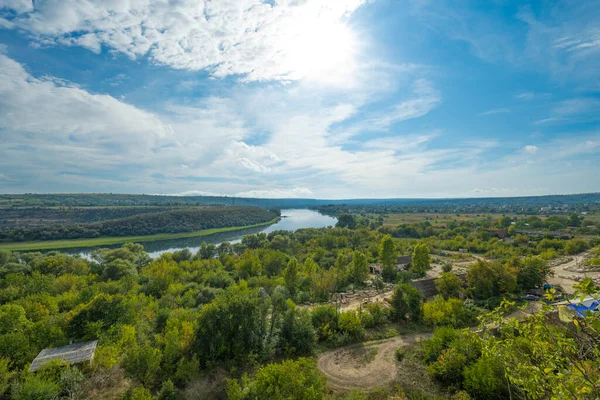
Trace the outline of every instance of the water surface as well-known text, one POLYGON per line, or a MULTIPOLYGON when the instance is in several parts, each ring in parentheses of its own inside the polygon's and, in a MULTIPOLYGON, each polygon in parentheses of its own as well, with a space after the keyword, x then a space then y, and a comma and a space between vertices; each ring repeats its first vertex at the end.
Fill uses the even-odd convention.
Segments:
MULTIPOLYGON (((282 217, 280 221, 271 225, 251 228, 236 231, 219 233, 207 236, 148 242, 140 242, 151 257, 156 257, 165 252, 172 252, 187 248, 193 253, 197 252, 202 242, 212 243, 217 245, 226 241, 233 243, 239 242, 244 235, 260 233, 260 232, 269 233, 278 230, 283 230, 294 231, 298 229, 309 228, 321 228, 335 225, 338 219, 307 209, 292 209, 290 210, 282 210, 282 217)), ((120 245, 111 245, 109 246, 100 246, 93 248, 74 248, 61 250, 61 252, 72 254, 78 254, 86 258, 90 258, 92 251, 98 248, 113 248, 120 247, 120 245)))

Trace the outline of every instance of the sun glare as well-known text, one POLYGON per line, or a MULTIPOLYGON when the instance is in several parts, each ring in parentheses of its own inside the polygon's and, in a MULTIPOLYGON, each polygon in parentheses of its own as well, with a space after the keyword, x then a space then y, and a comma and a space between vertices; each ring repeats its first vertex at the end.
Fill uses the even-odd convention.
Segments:
POLYGON ((353 32, 348 26, 338 20, 327 18, 317 18, 312 20, 300 19, 294 24, 288 27, 289 31, 285 38, 284 50, 289 68, 296 75, 300 77, 323 82, 334 83, 343 81, 350 78, 354 66, 357 47, 357 41, 353 32))

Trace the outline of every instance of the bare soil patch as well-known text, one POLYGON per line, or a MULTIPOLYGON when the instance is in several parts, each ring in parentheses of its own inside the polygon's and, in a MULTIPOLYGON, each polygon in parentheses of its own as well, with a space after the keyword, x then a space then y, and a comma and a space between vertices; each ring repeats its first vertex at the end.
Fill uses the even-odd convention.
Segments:
POLYGON ((398 369, 395 357, 396 348, 413 344, 423 338, 427 338, 431 334, 413 334, 394 338, 383 341, 369 342, 359 345, 349 346, 322 353, 317 358, 319 370, 327 377, 328 385, 333 391, 345 392, 355 389, 366 389, 387 386, 396 380, 398 373, 398 369))

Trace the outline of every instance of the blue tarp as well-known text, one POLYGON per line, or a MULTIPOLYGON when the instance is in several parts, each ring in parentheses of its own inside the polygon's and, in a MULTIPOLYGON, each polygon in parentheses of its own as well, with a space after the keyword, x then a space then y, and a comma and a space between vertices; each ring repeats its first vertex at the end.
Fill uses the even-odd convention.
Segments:
POLYGON ((600 302, 597 300, 591 303, 587 306, 583 304, 570 304, 567 306, 576 311, 576 312, 579 316, 584 317, 589 312, 597 311, 600 305, 600 302))

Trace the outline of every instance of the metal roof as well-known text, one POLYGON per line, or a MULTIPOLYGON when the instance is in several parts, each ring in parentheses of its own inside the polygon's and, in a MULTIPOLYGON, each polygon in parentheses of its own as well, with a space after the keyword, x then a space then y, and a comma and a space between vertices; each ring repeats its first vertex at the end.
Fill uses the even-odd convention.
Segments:
POLYGON ((61 347, 44 349, 38 355, 33 361, 29 370, 33 372, 40 368, 46 362, 54 360, 61 360, 69 364, 73 364, 92 360, 94 356, 98 341, 94 341, 77 343, 61 347))

